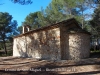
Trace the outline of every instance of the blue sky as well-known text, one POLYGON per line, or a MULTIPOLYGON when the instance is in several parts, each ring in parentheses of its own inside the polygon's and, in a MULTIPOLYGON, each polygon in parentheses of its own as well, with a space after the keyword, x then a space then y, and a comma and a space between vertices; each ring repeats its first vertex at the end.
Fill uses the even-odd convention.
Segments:
POLYGON ((33 2, 30 6, 30 3, 29 5, 25 5, 15 4, 13 3, 9 0, 0 0, 0 4, 5 3, 2 5, 0 5, 0 12, 8 12, 11 16, 12 14, 13 20, 17 20, 19 27, 24 20, 27 15, 32 12, 41 11, 41 7, 43 7, 45 9, 47 5, 52 1, 50 0, 33 0, 33 2))

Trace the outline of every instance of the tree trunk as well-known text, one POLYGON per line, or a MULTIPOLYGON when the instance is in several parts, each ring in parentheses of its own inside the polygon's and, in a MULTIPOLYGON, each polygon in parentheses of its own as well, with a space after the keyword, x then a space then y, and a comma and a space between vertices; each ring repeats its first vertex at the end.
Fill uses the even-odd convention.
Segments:
POLYGON ((72 18, 72 12, 70 7, 69 10, 69 18, 72 18))
POLYGON ((6 44, 4 43, 6 43, 5 40, 6 39, 3 39, 3 43, 5 52, 6 56, 7 54, 6 44))
POLYGON ((94 52, 96 49, 96 42, 97 41, 93 40, 93 46, 94 52))
POLYGON ((84 15, 83 10, 84 12, 83 8, 83 4, 81 7, 82 11, 82 30, 84 27, 84 15))
POLYGON ((98 39, 98 50, 100 50, 99 38, 98 39))

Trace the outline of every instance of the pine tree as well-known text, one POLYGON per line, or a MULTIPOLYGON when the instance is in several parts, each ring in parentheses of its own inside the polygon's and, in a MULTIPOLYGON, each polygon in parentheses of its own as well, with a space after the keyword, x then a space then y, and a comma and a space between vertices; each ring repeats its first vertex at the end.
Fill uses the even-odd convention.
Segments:
POLYGON ((32 28, 33 29, 39 28, 40 26, 39 22, 38 21, 38 13, 40 12, 33 12, 35 13, 30 13, 30 14, 26 16, 25 21, 21 24, 24 25, 30 25, 32 28))
POLYGON ((13 34, 17 33, 17 21, 13 20, 15 21, 12 21, 12 15, 8 14, 10 13, 4 12, 6 13, 0 12, 0 41, 4 42, 3 43, 3 45, 6 55, 7 55, 6 43, 6 39, 7 41, 10 37, 11 39, 11 35, 15 35, 13 34))

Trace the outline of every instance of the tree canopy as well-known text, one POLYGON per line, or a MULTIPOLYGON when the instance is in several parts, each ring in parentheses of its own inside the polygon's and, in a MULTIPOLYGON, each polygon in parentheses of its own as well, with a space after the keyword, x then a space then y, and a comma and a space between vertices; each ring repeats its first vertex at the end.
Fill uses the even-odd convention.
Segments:
POLYGON ((3 43, 6 55, 7 53, 6 46, 5 42, 6 44, 6 40, 10 39, 12 35, 13 35, 13 36, 17 34, 18 30, 17 32, 17 21, 15 20, 12 21, 12 15, 8 14, 10 13, 4 12, 6 13, 0 12, 0 39, 3 43))
POLYGON ((35 13, 30 13, 30 14, 26 16, 25 21, 24 20, 23 25, 27 24, 25 25, 30 25, 32 28, 33 29, 41 27, 40 26, 38 20, 38 13, 40 12, 33 12, 35 13))
MULTIPOLYGON (((92 15, 86 11, 90 9, 98 6, 96 5, 99 4, 99 0, 52 0, 50 4, 46 7, 46 9, 41 8, 41 13, 40 11, 38 12, 30 13, 30 14, 26 16, 25 20, 22 24, 22 25, 27 24, 32 26, 32 30, 33 29, 44 26, 53 24, 54 23, 60 22, 61 21, 66 20, 73 17, 76 18, 80 25, 84 30, 85 27, 89 28, 88 27, 87 25, 90 23, 84 21, 86 20, 86 19, 92 15)), ((21 27, 18 28, 21 30, 21 27)))
POLYGON ((17 3, 22 5, 31 4, 32 4, 32 0, 10 0, 14 3, 17 3))

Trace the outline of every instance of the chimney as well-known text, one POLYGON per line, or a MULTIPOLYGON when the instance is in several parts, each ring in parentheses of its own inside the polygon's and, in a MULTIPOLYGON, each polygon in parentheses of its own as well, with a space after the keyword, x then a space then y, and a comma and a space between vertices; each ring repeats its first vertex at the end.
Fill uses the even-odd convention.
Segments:
POLYGON ((31 27, 29 25, 25 25, 21 28, 23 28, 22 31, 23 29, 22 33, 23 33, 27 32, 31 30, 31 27))
POLYGON ((30 31, 31 30, 31 26, 27 25, 26 24, 27 31, 30 31))
POLYGON ((22 26, 22 33, 25 33, 25 26, 22 26))

